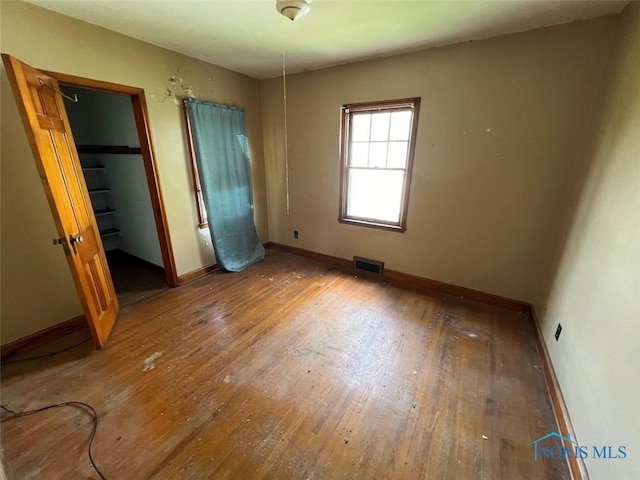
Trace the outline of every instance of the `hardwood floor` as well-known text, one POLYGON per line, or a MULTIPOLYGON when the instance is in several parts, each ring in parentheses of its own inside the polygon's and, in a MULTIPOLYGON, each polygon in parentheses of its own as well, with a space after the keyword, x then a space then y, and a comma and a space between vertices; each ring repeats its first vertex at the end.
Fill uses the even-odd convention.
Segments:
MULTIPOLYGON (((240 273, 217 273, 145 300, 122 314, 104 351, 93 351, 89 343, 49 358, 2 367, 2 403, 17 411, 70 400, 87 402, 97 410, 100 419, 93 450, 95 461, 108 479, 178 478, 281 479, 569 479, 565 462, 543 458, 534 463, 530 441, 556 429, 531 325, 526 316, 456 298, 431 295, 364 277, 271 249, 264 261, 240 273)), ((9 478, 98 478, 89 463, 86 447, 91 429, 91 417, 80 409, 66 407, 15 419, 3 413, 2 434, 5 467, 9 478)))

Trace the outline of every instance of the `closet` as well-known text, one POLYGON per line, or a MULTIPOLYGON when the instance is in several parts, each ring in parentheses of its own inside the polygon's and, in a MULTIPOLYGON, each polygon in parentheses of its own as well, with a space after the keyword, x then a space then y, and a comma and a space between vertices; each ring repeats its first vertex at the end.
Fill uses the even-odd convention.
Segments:
POLYGON ((71 98, 77 95, 78 102, 64 100, 92 205, 106 254, 109 267, 121 307, 125 307, 168 288, 165 282, 163 262, 143 160, 130 96, 121 94, 62 85, 61 90, 71 98))

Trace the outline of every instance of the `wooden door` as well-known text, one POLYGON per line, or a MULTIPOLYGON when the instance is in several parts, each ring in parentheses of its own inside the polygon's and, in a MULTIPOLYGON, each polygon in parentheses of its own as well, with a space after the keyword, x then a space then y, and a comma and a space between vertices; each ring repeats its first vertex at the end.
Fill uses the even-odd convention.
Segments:
POLYGON ((118 303, 95 218, 64 105, 56 80, 8 55, 1 54, 34 155, 43 186, 57 227, 60 242, 64 250, 96 347, 101 348, 105 345, 118 313, 118 303))

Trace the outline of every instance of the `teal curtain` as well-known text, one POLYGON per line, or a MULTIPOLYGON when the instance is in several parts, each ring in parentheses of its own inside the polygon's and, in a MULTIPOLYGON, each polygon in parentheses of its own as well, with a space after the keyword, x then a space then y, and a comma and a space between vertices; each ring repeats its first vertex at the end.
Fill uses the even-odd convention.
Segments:
POLYGON ((265 250, 258 238, 254 222, 254 215, 248 142, 246 131, 244 109, 236 107, 190 99, 184 99, 191 127, 192 137, 210 232, 219 266, 228 271, 237 272, 263 259, 265 255, 265 250))

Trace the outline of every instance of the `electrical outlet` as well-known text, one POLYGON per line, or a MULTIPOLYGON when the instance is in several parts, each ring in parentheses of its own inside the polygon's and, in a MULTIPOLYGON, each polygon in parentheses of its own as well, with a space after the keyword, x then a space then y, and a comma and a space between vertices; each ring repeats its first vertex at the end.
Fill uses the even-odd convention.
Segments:
POLYGON ((299 236, 298 230, 294 230, 293 235, 295 239, 296 237, 296 240, 299 236))
POLYGON ((562 329, 562 325, 559 323, 558 325, 555 333, 555 337, 556 341, 558 341, 561 334, 562 329))

